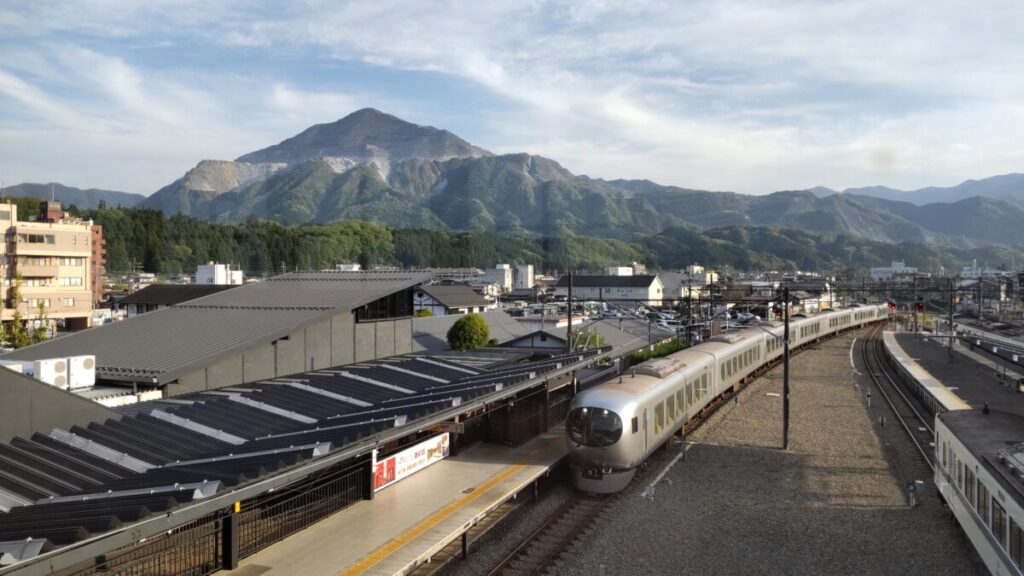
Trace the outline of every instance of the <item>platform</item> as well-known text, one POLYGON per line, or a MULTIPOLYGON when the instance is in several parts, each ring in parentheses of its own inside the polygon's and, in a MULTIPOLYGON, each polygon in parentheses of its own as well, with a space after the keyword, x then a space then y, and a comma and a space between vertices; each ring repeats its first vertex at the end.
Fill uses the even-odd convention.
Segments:
POLYGON ((269 576, 301 574, 308 576, 334 576, 340 574, 405 574, 424 562, 490 512, 544 475, 568 454, 562 425, 516 448, 480 443, 378 492, 373 500, 362 501, 312 526, 243 560, 237 570, 217 572, 222 576, 236 574, 269 576))
POLYGON ((954 359, 950 363, 948 349, 945 342, 935 338, 911 333, 899 333, 896 340, 907 354, 970 406, 979 408, 987 402, 990 407, 1024 416, 1024 396, 1016 391, 1016 382, 1009 373, 1004 377, 1000 368, 993 365, 991 359, 986 358, 978 352, 971 352, 968 347, 960 343, 954 346, 954 359))

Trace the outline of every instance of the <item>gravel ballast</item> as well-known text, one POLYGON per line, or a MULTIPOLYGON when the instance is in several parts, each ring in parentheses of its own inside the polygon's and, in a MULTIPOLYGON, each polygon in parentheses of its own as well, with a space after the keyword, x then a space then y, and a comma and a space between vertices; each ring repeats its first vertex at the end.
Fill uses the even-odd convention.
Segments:
POLYGON ((729 402, 686 439, 693 444, 656 487, 652 498, 641 494, 682 446, 678 442, 654 456, 650 465, 604 513, 600 522, 558 563, 557 574, 846 574, 955 575, 986 574, 986 569, 936 495, 929 470, 891 423, 881 428, 877 418, 884 413, 877 394, 871 410, 865 405, 866 375, 858 380, 850 363, 850 347, 855 335, 863 337, 862 332, 834 338, 798 355, 791 362, 791 422, 789 451, 782 451, 782 368, 778 367, 750 385, 735 403, 729 402), (927 481, 918 507, 910 509, 904 490, 905 482, 916 479, 927 481))

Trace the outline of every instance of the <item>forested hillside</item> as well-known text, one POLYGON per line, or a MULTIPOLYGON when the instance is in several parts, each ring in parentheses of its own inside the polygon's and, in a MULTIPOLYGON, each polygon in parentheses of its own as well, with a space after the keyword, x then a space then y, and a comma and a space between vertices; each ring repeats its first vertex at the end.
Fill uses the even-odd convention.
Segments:
MULTIPOLYGON (((328 269, 339 263, 417 267, 493 266, 498 263, 531 263, 545 271, 601 271, 609 266, 638 261, 656 269, 672 269, 695 263, 738 270, 770 270, 865 271, 868 267, 886 265, 893 259, 905 259, 907 264, 931 271, 939 266, 958 267, 974 258, 994 265, 1009 263, 1014 252, 1024 255, 1019 248, 992 247, 967 250, 936 250, 920 243, 889 244, 851 236, 826 237, 799 230, 752 226, 734 226, 703 230, 675 226, 655 235, 635 236, 629 242, 564 233, 559 236, 501 235, 483 231, 457 232, 422 229, 392 229, 370 222, 350 221, 285 227, 275 222, 252 219, 240 224, 218 224, 182 215, 167 218, 157 211, 142 209, 98 209, 79 212, 103 225, 107 244, 108 270, 113 274, 134 268, 156 273, 193 272, 198 264, 211 260, 238 265, 250 275, 276 274, 283 270, 328 269)), ((31 213, 33 200, 25 200, 23 210, 31 213)))

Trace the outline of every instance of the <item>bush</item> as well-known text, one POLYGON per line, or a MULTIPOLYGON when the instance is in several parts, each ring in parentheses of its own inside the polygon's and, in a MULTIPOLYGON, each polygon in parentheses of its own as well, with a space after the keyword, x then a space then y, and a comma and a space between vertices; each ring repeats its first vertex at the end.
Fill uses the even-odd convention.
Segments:
POLYGON ((636 364, 649 359, 663 357, 688 347, 689 345, 684 341, 672 339, 658 344, 654 346, 654 350, 650 351, 646 349, 635 352, 632 356, 632 363, 636 364))
POLYGON ((447 340, 450 347, 456 350, 468 350, 486 346, 490 340, 489 327, 483 317, 478 314, 472 313, 464 316, 454 323, 447 333, 447 340))
POLYGON ((414 317, 433 317, 436 315, 429 309, 425 308, 418 310, 414 313, 414 317))

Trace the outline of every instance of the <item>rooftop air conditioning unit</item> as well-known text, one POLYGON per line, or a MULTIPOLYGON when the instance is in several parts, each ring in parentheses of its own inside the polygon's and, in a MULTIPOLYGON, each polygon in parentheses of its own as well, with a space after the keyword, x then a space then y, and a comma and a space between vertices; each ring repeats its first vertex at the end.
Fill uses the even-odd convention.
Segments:
POLYGON ((67 359, 68 367, 68 381, 70 389, 76 389, 90 387, 95 384, 96 366, 95 355, 83 355, 81 356, 72 356, 67 359))
POLYGON ((10 370, 21 373, 24 373, 23 363, 19 361, 4 360, 0 360, 0 365, 10 370))
POLYGON ((63 389, 67 389, 68 377, 67 359, 62 358, 35 360, 33 366, 33 374, 35 378, 53 386, 63 389))

